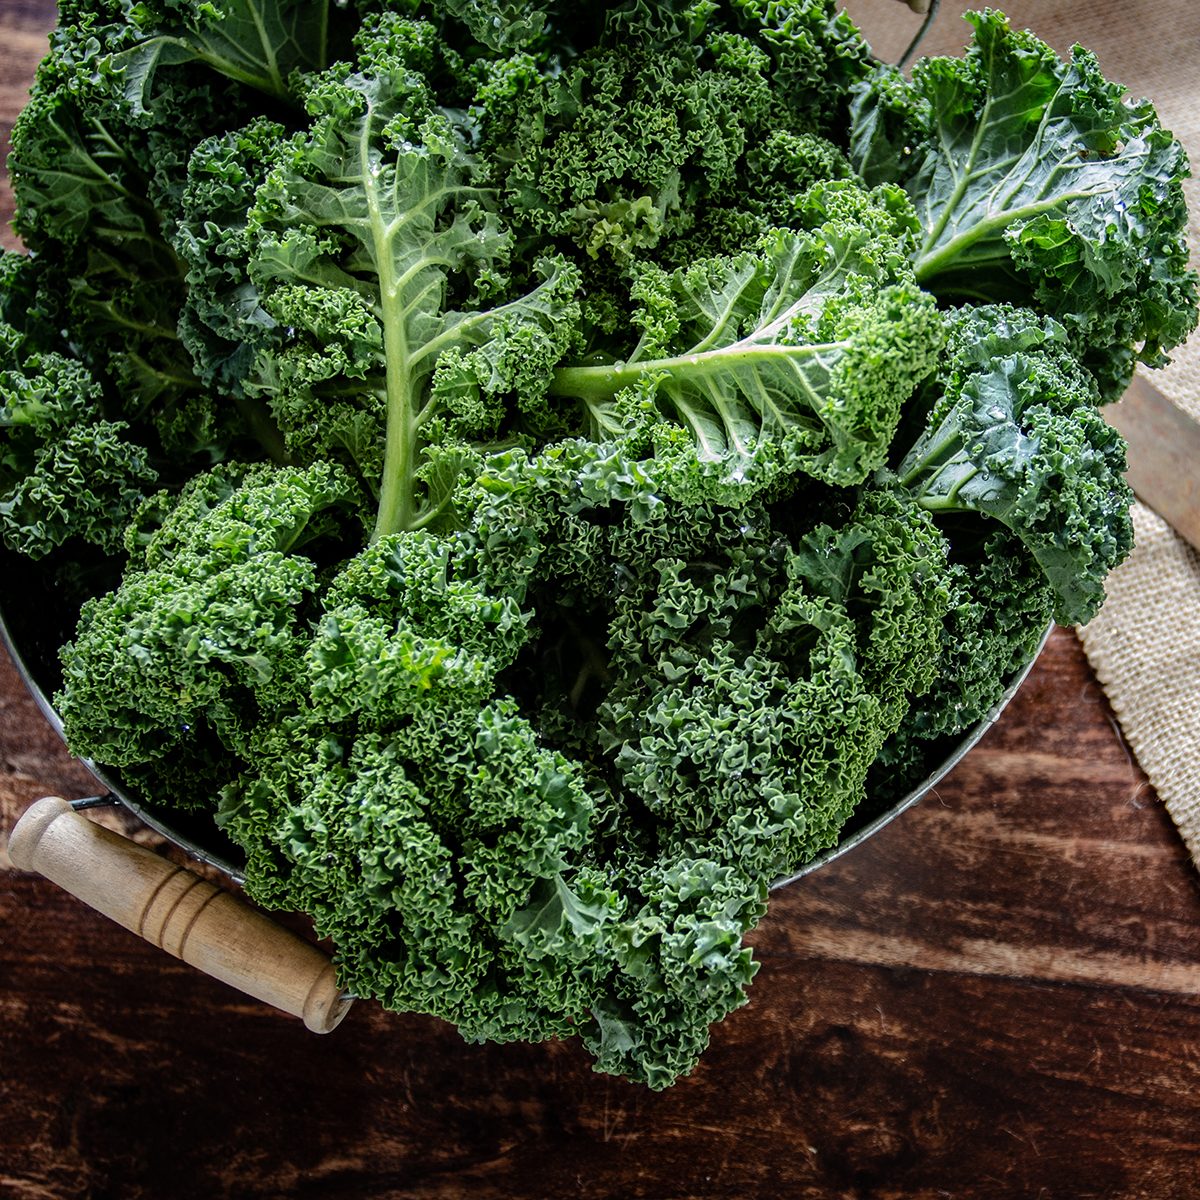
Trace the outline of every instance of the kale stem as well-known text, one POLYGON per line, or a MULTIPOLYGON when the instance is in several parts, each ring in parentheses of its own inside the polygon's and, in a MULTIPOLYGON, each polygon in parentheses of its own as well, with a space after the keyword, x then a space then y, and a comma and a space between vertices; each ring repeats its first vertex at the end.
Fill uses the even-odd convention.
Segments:
POLYGON ((376 524, 371 539, 372 543, 383 536, 411 529, 415 517, 413 489, 415 476, 417 431, 413 373, 404 312, 391 242, 391 230, 382 212, 370 142, 371 120, 364 119, 359 151, 361 174, 369 215, 374 258, 379 274, 387 403, 384 459, 376 524))
POLYGON ((592 403, 609 399, 619 390, 635 384, 647 375, 661 373, 689 379, 702 379, 776 359, 788 361, 801 355, 815 357, 836 347, 833 343, 817 344, 800 347, 755 341, 747 338, 731 345, 664 358, 635 362, 563 367, 555 370, 548 390, 549 394, 576 398, 592 403))
POLYGON ((926 245, 930 250, 924 249, 914 265, 917 282, 924 284, 951 266, 967 265, 963 258, 964 251, 990 236, 1001 232, 1015 222, 1026 221, 1044 212, 1052 211, 1070 201, 1094 194, 1088 190, 1058 194, 1014 209, 1003 210, 971 225, 953 237, 934 252, 927 239, 926 245))
POLYGON ((953 452, 961 447, 961 433, 959 427, 953 426, 947 431, 945 422, 942 429, 922 446, 918 443, 909 453, 901 467, 902 469, 919 449, 920 455, 899 478, 903 486, 910 486, 920 475, 944 464, 944 458, 948 452, 953 452))

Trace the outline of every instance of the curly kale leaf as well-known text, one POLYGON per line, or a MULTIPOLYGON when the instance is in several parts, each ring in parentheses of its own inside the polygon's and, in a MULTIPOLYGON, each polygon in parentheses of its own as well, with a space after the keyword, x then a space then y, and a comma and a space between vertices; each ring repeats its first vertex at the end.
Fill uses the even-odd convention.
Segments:
POLYGON ((254 770, 228 788, 220 822, 249 852, 248 891, 264 903, 304 908, 338 947, 339 978, 359 995, 376 997, 391 1009, 432 1013, 454 1022, 468 1040, 568 1037, 594 1001, 595 960, 607 924, 619 911, 616 896, 595 872, 574 862, 591 826, 592 802, 567 759, 539 746, 535 731, 503 700, 481 706, 465 695, 461 703, 423 709, 405 729, 386 734, 315 733, 301 723, 280 727, 275 748, 256 755, 254 770))
POLYGON ((822 524, 802 538, 790 570, 816 593, 844 606, 856 623, 860 669, 866 686, 884 701, 884 724, 892 728, 904 718, 913 697, 924 695, 941 672, 941 634, 949 597, 944 583, 949 546, 931 518, 898 489, 865 489, 849 521, 840 528, 822 524))
POLYGON ((1066 327, 1109 400, 1121 394, 1137 361, 1160 366, 1196 325, 1197 281, 1187 267, 1187 212, 1181 184, 1190 173, 1185 151, 1161 124, 1150 102, 1126 103, 1121 86, 1105 81, 1094 55, 1078 47, 1069 63, 1028 32, 1012 31, 1002 14, 990 11, 968 15, 976 36, 964 59, 922 59, 908 85, 886 70, 860 86, 852 144, 853 162, 871 181, 901 180, 920 214, 923 232, 915 262, 916 278, 940 296, 955 299, 1025 303, 1028 296, 1066 327))
POLYGON ((659 1090, 693 1068, 708 1043, 710 1025, 747 1002, 746 991, 758 968, 742 938, 766 912, 767 883, 731 864, 704 858, 681 858, 658 863, 637 877, 634 894, 643 900, 608 932, 615 968, 578 1033, 596 1056, 596 1070, 629 1076, 659 1090))
POLYGON ((953 530, 954 557, 943 578, 950 598, 941 632, 936 678, 928 692, 913 699, 902 723, 882 748, 868 778, 868 794, 880 801, 899 797, 918 784, 947 751, 949 740, 987 717, 999 705, 1010 682, 1035 654, 1055 608, 1055 593, 1035 560, 1024 549, 1019 538, 1001 525, 980 534, 967 528, 953 530))
POLYGON ((106 419, 101 388, 86 367, 69 355, 38 319, 35 280, 39 270, 30 258, 6 253, 0 256, 0 278, 5 300, 0 307, 0 535, 10 548, 39 559, 75 537, 113 554, 121 549, 122 530, 158 479, 144 447, 131 437, 127 423, 106 419), (9 316, 25 325, 24 330, 6 322, 9 316))
POLYGON ((75 537, 113 553, 121 549, 123 528, 158 479, 143 447, 128 439, 128 425, 102 419, 98 387, 82 365, 56 353, 28 355, 20 371, 0 369, 0 531, 10 548, 37 558, 75 537))
POLYGON ((902 718, 911 695, 929 687, 940 650, 939 637, 947 600, 940 580, 947 551, 931 520, 903 497, 869 490, 843 526, 817 525, 789 550, 766 511, 743 508, 729 525, 693 509, 692 521, 707 531, 709 546, 674 558, 647 531, 641 555, 630 531, 613 550, 628 575, 608 625, 608 688, 596 712, 597 738, 619 789, 631 795, 661 822, 663 843, 685 853, 739 863, 770 879, 787 873, 829 845, 861 796, 865 773, 881 744, 902 718))
POLYGON ((51 53, 40 66, 29 104, 14 126, 11 165, 17 204, 16 229, 39 260, 41 304, 54 309, 60 328, 69 328, 71 346, 104 389, 109 416, 129 421, 178 477, 197 458, 205 466, 231 452, 255 453, 254 435, 237 403, 225 403, 204 388, 176 328, 186 295, 185 268, 172 246, 188 159, 195 145, 239 112, 239 101, 186 76, 173 77, 157 87, 153 112, 139 117, 126 102, 110 55, 136 32, 117 15, 92 9, 75 23, 64 22, 52 37, 51 53))
POLYGON ((640 24, 583 55, 564 71, 546 70, 529 54, 485 64, 472 113, 480 128, 481 146, 516 221, 533 235, 567 237, 579 247, 581 261, 601 259, 623 263, 689 233, 700 218, 697 208, 739 186, 738 165, 746 149, 772 128, 789 127, 788 113, 769 89, 767 54, 743 37, 709 28, 716 7, 696 5, 697 24, 676 38, 640 24))
POLYGON ((306 469, 230 466, 195 478, 178 498, 152 498, 127 533, 134 559, 118 590, 85 603, 75 637, 63 650, 64 685, 55 702, 69 743, 80 753, 116 767, 161 759, 192 739, 194 728, 217 731, 228 748, 239 747, 277 690, 285 693, 295 675, 291 660, 302 651, 305 607, 318 588, 318 563, 308 553, 338 542, 362 518, 353 507, 360 499, 344 473, 328 463, 306 469))
POLYGON ((830 135, 842 125, 851 88, 868 74, 874 58, 860 30, 834 0, 790 0, 786 4, 771 0, 731 0, 735 27, 766 49, 772 64, 770 76, 771 89, 791 108, 805 128, 830 135))
POLYGON ((834 219, 810 233, 777 230, 748 253, 703 261, 669 275, 654 269, 645 269, 633 291, 640 305, 634 319, 644 330, 642 340, 625 361, 558 368, 550 390, 582 400, 598 437, 633 437, 651 445, 676 491, 715 495, 737 504, 786 472, 800 471, 841 486, 860 482, 884 461, 904 403, 932 365, 941 341, 941 323, 931 298, 910 281, 900 240, 854 220, 834 219))
POLYGON ((545 29, 550 0, 470 0, 432 0, 430 7, 440 14, 463 23, 474 40, 494 51, 506 51, 524 46, 538 39, 545 29))
POLYGON ((902 484, 911 490, 920 505, 936 514, 972 512, 996 519, 1015 533, 1042 569, 1056 596, 1055 616, 1058 621, 1085 623, 1095 614, 1104 597, 1104 578, 1132 549, 1131 492, 1122 475, 1126 466, 1124 441, 1099 413, 1096 383, 1066 349, 1067 333, 1053 320, 1003 307, 984 306, 961 311, 952 346, 966 347, 965 357, 950 355, 930 388, 933 395, 930 423, 896 469, 902 484), (1021 347, 981 361, 978 347, 987 343, 998 349, 1015 342, 1021 347))
POLYGON ((769 228, 792 223, 792 197, 821 179, 845 178, 850 170, 841 151, 829 141, 845 103, 845 84, 864 75, 870 58, 856 29, 826 0, 777 5, 748 0, 725 6, 703 1, 686 5, 643 2, 551 12, 545 46, 533 43, 522 52, 480 60, 470 116, 478 131, 478 149, 521 243, 538 244, 550 239, 582 271, 585 333, 600 349, 627 325, 627 273, 636 262, 649 261, 668 269, 747 248, 769 228))
POLYGON ((494 440, 508 408, 536 409, 552 367, 577 337, 576 276, 561 259, 538 260, 532 289, 511 299, 496 296, 511 246, 486 193, 473 180, 475 167, 460 131, 435 106, 423 78, 406 61, 429 35, 422 23, 396 19, 363 36, 359 74, 338 69, 311 80, 305 97, 314 125, 294 139, 287 154, 258 189, 245 234, 253 248, 249 271, 262 308, 285 334, 260 352, 244 387, 269 401, 290 453, 300 462, 331 456, 347 462, 379 500, 375 536, 429 525, 442 517, 449 501, 448 477, 431 463, 425 450, 458 440, 494 440))
POLYGON ((601 872, 581 861, 595 806, 577 765, 543 743, 538 731, 512 700, 497 693, 497 674, 525 641, 527 617, 511 597, 483 587, 465 538, 414 531, 381 538, 351 561, 329 588, 307 649, 294 674, 302 699, 260 724, 247 755, 249 769, 225 794, 221 823, 248 851, 247 886, 265 903, 304 907, 337 943, 342 979, 359 994, 376 997, 392 1008, 435 1013, 455 1022, 468 1039, 567 1036, 591 1006, 605 924, 619 912, 617 897, 601 872))
POLYGON ((245 397, 245 382, 262 347, 277 344, 283 334, 275 320, 266 312, 246 271, 256 245, 248 217, 256 192, 268 172, 285 155, 289 141, 283 125, 261 117, 242 128, 200 141, 190 157, 173 246, 186 270, 187 295, 178 321, 178 335, 192 357, 195 371, 205 385, 238 397, 245 397))

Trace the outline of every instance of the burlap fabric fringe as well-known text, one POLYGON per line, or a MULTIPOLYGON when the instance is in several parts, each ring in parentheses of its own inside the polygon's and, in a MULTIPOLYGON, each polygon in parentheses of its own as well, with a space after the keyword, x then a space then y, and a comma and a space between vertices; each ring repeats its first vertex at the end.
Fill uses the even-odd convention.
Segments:
MULTIPOLYGON (((1104 609, 1080 634, 1087 655, 1110 700, 1130 746, 1180 830, 1194 860, 1200 865, 1200 558, 1153 513, 1139 504, 1135 511, 1136 547, 1130 559, 1112 576, 1104 609)), ((1108 78, 1123 82, 1134 97, 1149 96, 1167 126, 1180 138, 1200 171, 1200 7, 1190 0, 993 0, 1016 26, 1029 28, 1065 54, 1075 42, 1095 51, 1108 78)), ((874 0, 848 0, 847 9, 870 36, 879 57, 894 60, 903 50, 917 20, 903 6, 874 0)), ((1150 372, 1150 378, 1179 406, 1200 420, 1200 336, 1194 336, 1167 369, 1150 372)), ((959 53, 970 35, 960 14, 976 5, 945 0, 920 52, 959 53)), ((1200 266, 1200 179, 1186 185, 1192 221, 1189 233, 1194 263, 1200 266)))

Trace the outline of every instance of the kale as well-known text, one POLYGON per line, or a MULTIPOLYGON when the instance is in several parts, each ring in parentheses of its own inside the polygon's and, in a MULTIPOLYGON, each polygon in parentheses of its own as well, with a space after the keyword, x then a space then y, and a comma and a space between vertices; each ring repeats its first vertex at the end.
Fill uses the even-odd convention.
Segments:
POLYGON ((87 599, 63 649, 59 707, 71 749, 211 815, 245 854, 246 890, 264 906, 305 910, 335 946, 342 985, 392 1008, 444 1016, 472 1040, 579 1036, 600 1068, 664 1088, 697 1063, 713 1023, 743 1002, 756 967, 746 937, 765 912, 768 886, 835 844, 852 812, 987 715, 1050 619, 1086 621, 1131 542, 1122 442, 1098 413, 1137 361, 1158 363, 1195 323, 1195 281, 1183 261, 1182 152, 1145 103, 1127 106, 1084 51, 1067 63, 988 12, 964 61, 926 60, 909 80, 873 64, 864 40, 830 0, 627 0, 584 8, 557 0, 366 0, 348 5, 292 0, 63 0, 61 25, 12 140, 18 229, 30 253, 0 258, 0 535, 10 548, 54 562, 103 560, 116 587, 87 599))
POLYGON ((916 278, 936 295, 956 301, 1034 303, 1066 328, 1081 362, 1096 376, 1106 400, 1120 397, 1138 362, 1159 367, 1196 326, 1197 276, 1187 269, 1187 211, 1181 184, 1190 172, 1184 148, 1161 125, 1150 101, 1127 102, 1122 87, 1105 79, 1093 54, 1078 47, 1068 63, 1028 31, 1013 31, 1003 14, 988 10, 969 15, 976 37, 963 58, 923 58, 908 83, 889 67, 856 87, 852 161, 870 182, 901 182, 913 199, 921 219, 921 240, 915 260, 916 278))

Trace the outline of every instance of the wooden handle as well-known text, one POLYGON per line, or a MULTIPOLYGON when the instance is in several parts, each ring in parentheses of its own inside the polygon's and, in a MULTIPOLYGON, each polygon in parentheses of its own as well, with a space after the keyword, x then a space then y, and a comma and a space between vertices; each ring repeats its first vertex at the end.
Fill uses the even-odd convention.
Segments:
POLYGON ((64 799, 49 797, 37 801, 24 813, 9 836, 9 856, 18 869, 38 872, 102 914, 200 970, 256 998, 302 1019, 308 1029, 320 1033, 330 1032, 342 1020, 351 1005, 336 984, 333 964, 322 952, 220 888, 77 813, 64 799))

